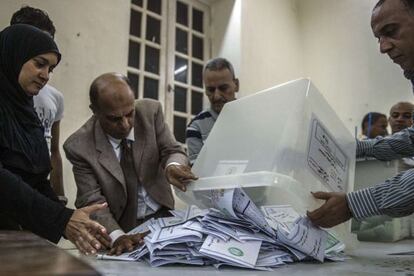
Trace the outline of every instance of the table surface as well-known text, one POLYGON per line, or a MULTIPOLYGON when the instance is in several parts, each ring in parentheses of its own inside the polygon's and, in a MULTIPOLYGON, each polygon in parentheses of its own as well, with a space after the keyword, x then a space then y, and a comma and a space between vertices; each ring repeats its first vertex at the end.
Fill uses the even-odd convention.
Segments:
POLYGON ((69 254, 67 250, 63 250, 51 243, 29 232, 19 231, 0 231, 0 275, 101 275, 94 268, 80 259, 73 256, 73 254, 69 254))
POLYGON ((277 268, 273 272, 259 271, 235 268, 223 268, 218 270, 211 266, 201 267, 195 266, 171 265, 152 269, 146 262, 130 262, 97 260, 93 257, 81 255, 70 242, 63 240, 59 243, 59 248, 31 233, 18 231, 0 231, 0 275, 97 275, 101 274, 109 276, 120 275, 139 275, 180 276, 216 275, 225 276, 262 275, 266 274, 295 276, 296 275, 394 275, 414 275, 414 255, 388 255, 392 253, 409 252, 414 250, 414 240, 405 240, 394 243, 382 243, 360 242, 357 248, 346 253, 351 257, 343 262, 309 263, 296 263, 277 268))
POLYGON ((156 268, 152 268, 145 262, 130 262, 98 260, 92 257, 80 256, 77 250, 68 246, 66 250, 72 254, 79 257, 90 264, 104 275, 110 276, 119 275, 135 275, 182 276, 215 275, 225 276, 262 275, 287 275, 291 276, 302 275, 310 276, 315 275, 414 275, 414 255, 388 255, 391 253, 396 253, 414 251, 414 240, 405 240, 394 243, 386 243, 360 242, 357 248, 346 253, 351 257, 343 262, 307 263, 297 263, 283 266, 275 269, 271 272, 234 268, 226 268, 218 270, 211 266, 202 267, 194 266, 172 265, 156 268))

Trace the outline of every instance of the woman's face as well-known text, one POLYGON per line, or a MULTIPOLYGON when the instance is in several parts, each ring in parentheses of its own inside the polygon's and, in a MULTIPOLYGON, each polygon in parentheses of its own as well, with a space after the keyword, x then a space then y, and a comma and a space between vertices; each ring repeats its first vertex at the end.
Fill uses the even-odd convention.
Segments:
POLYGON ((380 117, 371 127, 370 133, 368 136, 368 138, 374 138, 378 136, 383 136, 383 137, 388 135, 387 126, 388 126, 388 122, 385 116, 384 117, 380 117))
POLYGON ((49 75, 54 69, 58 62, 57 55, 54 53, 47 53, 36 56, 28 61, 22 66, 18 79, 20 85, 27 95, 32 96, 39 94, 39 90, 45 86, 49 79, 49 75))

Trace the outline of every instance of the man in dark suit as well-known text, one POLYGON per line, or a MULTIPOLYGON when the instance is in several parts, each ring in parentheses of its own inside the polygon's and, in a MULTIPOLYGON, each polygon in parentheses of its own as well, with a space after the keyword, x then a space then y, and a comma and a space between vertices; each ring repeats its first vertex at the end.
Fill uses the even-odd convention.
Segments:
POLYGON ((113 243, 111 253, 120 254, 125 250, 131 250, 141 237, 125 235, 125 233, 151 217, 160 217, 169 215, 168 210, 174 208, 174 198, 171 190, 170 183, 185 192, 187 182, 195 178, 188 164, 188 159, 181 147, 175 140, 164 120, 161 104, 157 101, 146 99, 134 101, 134 95, 125 76, 115 73, 108 73, 100 76, 94 80, 90 88, 90 107, 94 114, 83 126, 68 138, 64 144, 64 148, 67 157, 73 165, 73 170, 78 191, 75 204, 79 207, 103 201, 108 202, 108 208, 97 213, 96 220, 106 227, 113 243), (128 170, 128 158, 132 159, 128 170))

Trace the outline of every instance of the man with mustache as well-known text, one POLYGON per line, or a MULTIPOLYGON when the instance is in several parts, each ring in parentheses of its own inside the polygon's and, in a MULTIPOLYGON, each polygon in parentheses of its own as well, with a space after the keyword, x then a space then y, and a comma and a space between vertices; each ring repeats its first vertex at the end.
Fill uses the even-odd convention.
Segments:
POLYGON ((186 130, 186 142, 188 149, 188 153, 191 164, 195 161, 217 118, 225 104, 236 99, 235 95, 239 89, 239 81, 235 76, 234 70, 232 65, 228 60, 219 57, 208 61, 204 68, 203 74, 203 78, 206 94, 210 102, 210 108, 201 112, 191 121, 186 130))
MULTIPOLYGON (((360 190, 348 193, 336 193, 320 192, 312 193, 315 197, 326 201, 321 207, 307 214, 313 223, 322 227, 332 227, 346 221, 352 217, 359 220, 372 216, 385 214, 394 217, 406 216, 414 212, 414 170, 412 169, 400 173, 382 183, 360 190)), ((378 39, 380 52, 387 55, 403 69, 405 76, 413 82, 414 74, 414 0, 379 0, 372 12, 371 25, 374 36, 378 39)), ((371 156, 381 160, 390 160, 414 156, 414 128, 410 127, 387 137, 369 140, 357 141, 357 157, 371 156)))

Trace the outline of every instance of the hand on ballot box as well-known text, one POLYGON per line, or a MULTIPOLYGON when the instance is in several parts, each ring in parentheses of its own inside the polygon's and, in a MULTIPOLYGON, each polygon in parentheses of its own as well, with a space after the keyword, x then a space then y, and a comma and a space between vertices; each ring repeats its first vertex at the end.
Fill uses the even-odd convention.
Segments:
POLYGON ((107 246, 110 242, 110 238, 105 228, 97 222, 90 219, 90 215, 95 212, 102 209, 107 208, 107 203, 103 203, 101 204, 97 204, 85 207, 75 210, 67 225, 65 229, 65 235, 67 239, 74 243, 81 253, 86 254, 84 255, 94 254, 100 249, 107 246))
POLYGON ((123 235, 116 239, 108 255, 114 255, 118 256, 125 252, 129 252, 133 251, 136 247, 142 245, 144 242, 143 238, 150 232, 148 231, 144 233, 130 234, 123 235))
POLYGON ((168 182, 173 185, 180 189, 181 191, 185 192, 186 190, 186 186, 190 181, 198 179, 191 171, 191 167, 184 165, 179 165, 172 164, 168 165, 165 171, 166 171, 166 177, 168 182))
POLYGON ((352 215, 347 202, 345 193, 333 192, 312 192, 312 194, 315 198, 325 200, 325 202, 322 206, 315 210, 311 211, 307 211, 307 215, 312 222, 314 224, 321 227, 328 228, 335 226, 348 220, 352 217, 352 215))

